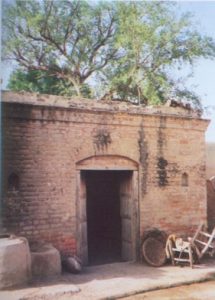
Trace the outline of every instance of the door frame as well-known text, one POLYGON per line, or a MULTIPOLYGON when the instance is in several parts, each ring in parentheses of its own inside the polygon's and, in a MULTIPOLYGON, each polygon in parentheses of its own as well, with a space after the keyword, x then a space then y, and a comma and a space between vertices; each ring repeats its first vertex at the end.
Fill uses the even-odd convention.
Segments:
POLYGON ((105 171, 109 170, 114 171, 132 171, 131 183, 132 201, 131 200, 132 206, 131 228, 132 240, 132 256, 131 260, 134 261, 138 260, 139 255, 140 239, 140 226, 139 203, 139 179, 138 164, 134 161, 128 158, 120 156, 107 155, 105 156, 98 156, 90 157, 86 159, 79 161, 76 165, 76 229, 77 251, 77 255, 82 261, 84 265, 88 265, 88 252, 87 229, 87 213, 86 206, 87 202, 86 185, 85 175, 83 171, 105 171))

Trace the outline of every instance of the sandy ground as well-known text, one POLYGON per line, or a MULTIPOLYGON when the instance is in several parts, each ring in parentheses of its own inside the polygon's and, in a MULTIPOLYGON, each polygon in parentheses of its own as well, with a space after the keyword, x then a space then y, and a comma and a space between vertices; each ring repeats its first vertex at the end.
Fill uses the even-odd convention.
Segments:
POLYGON ((121 300, 214 300, 215 298, 215 281, 210 281, 208 282, 189 285, 185 285, 178 287, 161 290, 134 295, 125 298, 121 298, 121 300))
POLYGON ((76 275, 70 274, 64 274, 54 279, 40 282, 34 282, 31 286, 2 291, 0 291, 0 300, 74 300, 86 300, 116 299, 144 292, 178 286, 189 283, 194 283, 208 279, 215 279, 215 259, 211 259, 199 265, 195 265, 193 269, 188 266, 182 268, 178 266, 165 265, 159 268, 155 268, 139 263, 125 262, 127 263, 118 263, 96 266, 86 267, 81 274, 76 275))

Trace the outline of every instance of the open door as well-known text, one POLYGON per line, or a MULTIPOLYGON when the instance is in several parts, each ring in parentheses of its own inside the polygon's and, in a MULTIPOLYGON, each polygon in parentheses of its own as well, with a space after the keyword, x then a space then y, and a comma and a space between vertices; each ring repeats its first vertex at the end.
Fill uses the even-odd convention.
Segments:
POLYGON ((121 228, 120 205, 120 199, 119 194, 121 175, 124 172, 116 171, 86 171, 85 176, 86 181, 87 201, 86 209, 87 211, 87 229, 88 251, 88 263, 92 265, 109 263, 121 261, 121 228))

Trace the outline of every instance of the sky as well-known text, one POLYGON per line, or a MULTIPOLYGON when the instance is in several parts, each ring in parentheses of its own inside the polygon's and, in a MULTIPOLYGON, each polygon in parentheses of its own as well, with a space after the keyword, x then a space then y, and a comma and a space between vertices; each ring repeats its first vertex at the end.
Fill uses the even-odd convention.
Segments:
MULTIPOLYGON (((202 100, 203 106, 207 108, 204 114, 204 118, 210 119, 211 121, 206 132, 206 142, 215 142, 215 60, 210 60, 200 59, 194 68, 194 74, 193 78, 189 79, 187 83, 188 86, 195 86, 195 92, 200 96, 202 100)), ((177 1, 179 8, 181 12, 185 12, 190 11, 193 15, 194 21, 200 32, 209 35, 215 39, 215 0, 211 1, 177 1)), ((5 89, 11 68, 8 64, 2 66, 2 70, 3 83, 2 88, 5 89)))
MULTIPOLYGON (((204 117, 211 120, 210 124, 206 132, 206 142, 215 142, 215 60, 210 60, 200 59, 194 68, 194 78, 190 79, 188 85, 195 85, 195 91, 202 98, 203 107, 209 107, 204 114, 204 117)), ((194 19, 201 33, 207 34, 215 39, 215 0, 213 1, 178 1, 179 6, 182 12, 189 11, 194 14, 194 19)))

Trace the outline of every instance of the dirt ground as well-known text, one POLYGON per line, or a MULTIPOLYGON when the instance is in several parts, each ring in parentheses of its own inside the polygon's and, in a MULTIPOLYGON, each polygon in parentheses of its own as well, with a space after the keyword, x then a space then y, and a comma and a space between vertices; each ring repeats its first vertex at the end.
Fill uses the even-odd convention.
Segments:
POLYGON ((134 295, 129 297, 121 298, 123 300, 214 300, 215 298, 215 281, 210 281, 208 282, 200 283, 188 285, 185 285, 178 287, 166 289, 143 293, 138 295, 134 295))
POLYGON ((200 285, 192 290, 196 293, 191 296, 186 293, 189 291, 188 283, 192 284, 203 281, 210 280, 215 280, 215 261, 214 259, 204 260, 200 265, 195 265, 193 269, 188 266, 181 267, 168 264, 158 268, 151 267, 142 263, 125 262, 94 266, 90 266, 83 269, 81 273, 76 275, 67 273, 61 275, 56 278, 34 282, 28 286, 16 288, 0 291, 0 300, 75 300, 90 300, 119 299, 127 296, 132 295, 129 300, 133 299, 174 300, 201 300, 215 300, 215 281, 212 283, 210 290, 208 289, 204 292, 200 285), (181 286, 186 285, 183 289, 177 288, 175 294, 179 298, 175 298, 171 295, 165 294, 171 291, 169 287, 181 286), (144 298, 153 290, 160 290, 158 296, 152 294, 151 298, 144 298), (142 293, 139 299, 133 296, 142 293), (160 298, 164 292, 165 298, 160 298), (197 298, 200 294, 202 290, 200 298, 197 298))

